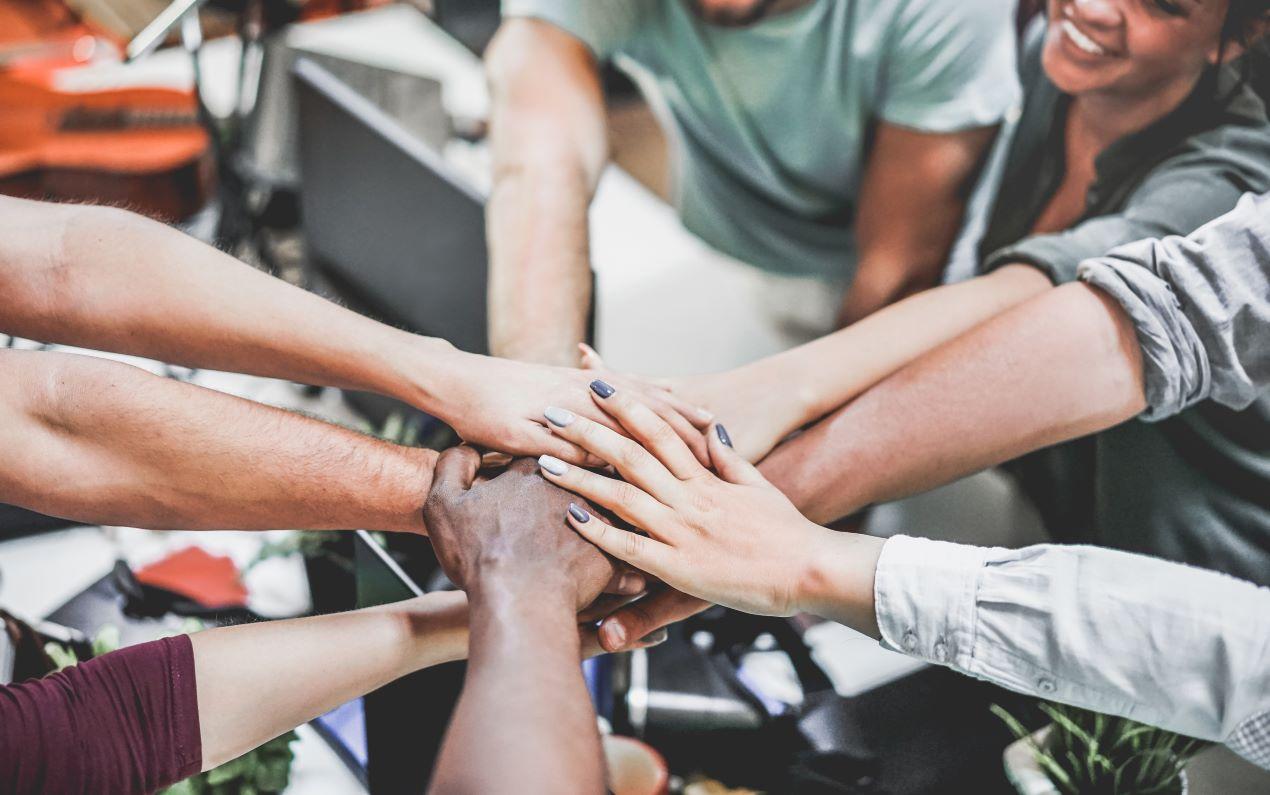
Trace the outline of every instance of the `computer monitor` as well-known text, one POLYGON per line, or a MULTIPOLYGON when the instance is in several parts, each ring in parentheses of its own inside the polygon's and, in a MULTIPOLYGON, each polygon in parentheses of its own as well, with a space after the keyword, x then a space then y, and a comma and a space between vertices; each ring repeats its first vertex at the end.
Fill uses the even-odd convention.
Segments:
POLYGON ((300 58, 294 67, 299 105, 300 204, 308 256, 315 269, 355 306, 387 322, 427 335, 444 338, 462 350, 479 353, 487 352, 486 317, 487 256, 483 196, 452 170, 439 153, 377 106, 309 58, 300 58))
MULTIPOLYGON (((429 668, 398 680, 360 698, 347 703, 314 720, 312 724, 371 793, 425 793, 445 732, 462 686, 466 664, 459 662, 429 668)), ((354 541, 354 563, 358 607, 369 607, 403 601, 421 595, 425 592, 369 533, 357 530, 354 541)))

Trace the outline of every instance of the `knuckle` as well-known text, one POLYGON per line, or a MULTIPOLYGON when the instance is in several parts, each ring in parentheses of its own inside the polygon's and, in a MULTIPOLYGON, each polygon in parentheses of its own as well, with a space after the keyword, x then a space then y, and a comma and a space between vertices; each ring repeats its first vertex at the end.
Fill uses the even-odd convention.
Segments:
POLYGON ((642 536, 632 532, 626 532, 624 540, 624 551, 627 558, 637 558, 642 556, 646 546, 646 539, 642 536))
POLYGON ((616 481, 613 487, 613 501, 617 507, 628 511, 634 508, 638 499, 638 491, 633 485, 620 481, 616 481))

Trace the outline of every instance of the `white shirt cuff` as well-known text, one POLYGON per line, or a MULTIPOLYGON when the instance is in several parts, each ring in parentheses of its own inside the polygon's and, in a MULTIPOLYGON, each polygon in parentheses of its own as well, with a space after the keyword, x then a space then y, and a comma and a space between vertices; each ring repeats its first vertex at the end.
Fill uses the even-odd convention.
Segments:
POLYGON ((990 549, 900 535, 890 538, 884 545, 877 565, 874 587, 876 617, 884 646, 937 664, 953 666, 965 670, 973 657, 978 578, 990 549))

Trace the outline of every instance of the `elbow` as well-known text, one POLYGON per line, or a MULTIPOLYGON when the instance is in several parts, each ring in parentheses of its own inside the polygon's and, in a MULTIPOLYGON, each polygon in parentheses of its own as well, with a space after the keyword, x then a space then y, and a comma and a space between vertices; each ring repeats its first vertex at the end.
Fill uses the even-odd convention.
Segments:
POLYGON ((1099 399, 1091 402, 1104 408, 1105 416, 1100 418, 1101 424, 1112 425, 1139 414, 1147 408, 1144 357, 1133 321, 1116 300, 1099 289, 1080 283, 1068 283, 1051 291, 1052 300, 1069 304, 1069 310, 1060 313, 1072 318, 1074 328, 1079 329, 1084 341, 1083 356, 1088 364, 1087 380, 1099 393, 1099 399))

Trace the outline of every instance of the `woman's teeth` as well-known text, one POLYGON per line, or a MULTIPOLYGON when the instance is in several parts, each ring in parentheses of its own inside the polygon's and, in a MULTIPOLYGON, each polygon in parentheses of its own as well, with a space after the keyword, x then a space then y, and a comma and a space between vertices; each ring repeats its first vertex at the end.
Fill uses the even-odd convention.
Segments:
POLYGON ((1108 54, 1106 50, 1082 32, 1069 20, 1062 20, 1061 25, 1063 31, 1078 48, 1090 54, 1100 56, 1104 56, 1108 54))

